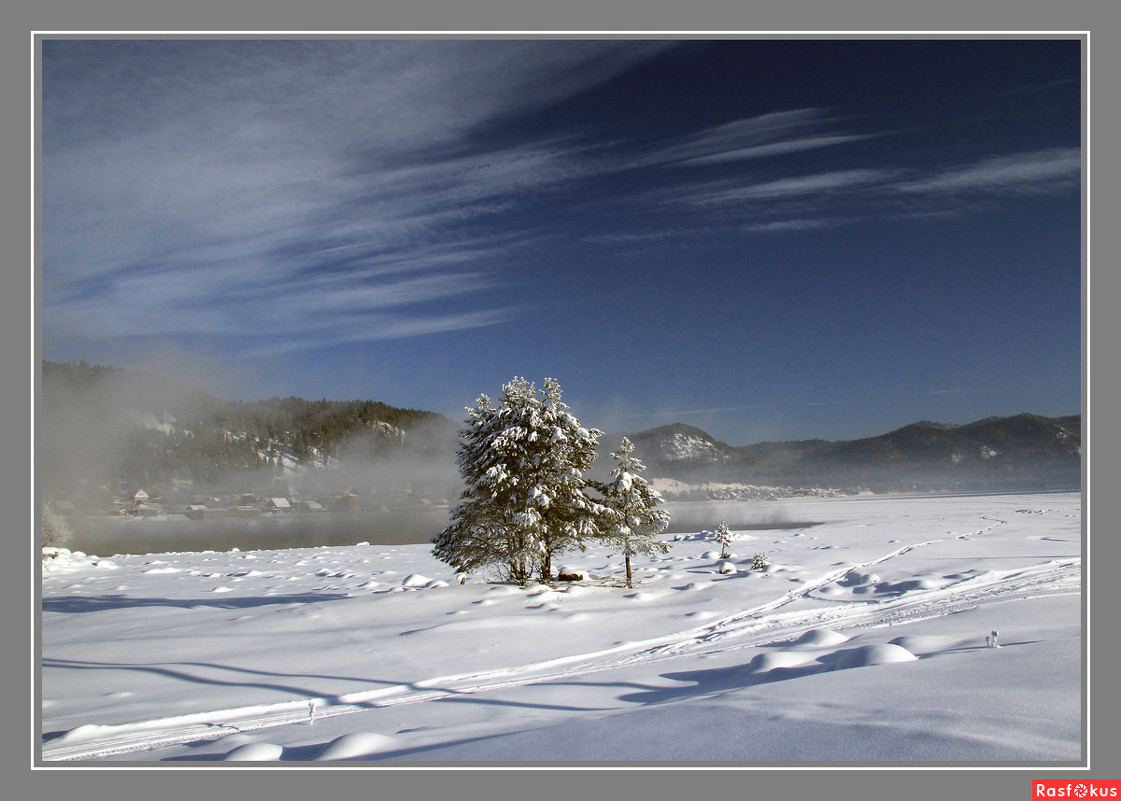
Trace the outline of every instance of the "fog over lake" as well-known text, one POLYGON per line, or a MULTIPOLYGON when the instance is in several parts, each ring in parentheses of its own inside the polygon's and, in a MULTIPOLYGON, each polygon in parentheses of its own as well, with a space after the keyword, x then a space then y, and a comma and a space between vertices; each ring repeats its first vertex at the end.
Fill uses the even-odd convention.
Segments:
MULTIPOLYGON (((269 549, 352 545, 363 542, 375 545, 419 544, 428 542, 448 524, 448 508, 440 505, 427 509, 390 510, 350 513, 264 513, 248 517, 229 517, 193 520, 182 514, 168 514, 149 517, 121 516, 72 516, 68 521, 73 533, 67 547, 98 555, 182 552, 269 549)), ((722 521, 739 530, 807 528, 823 522, 787 512, 785 503, 761 502, 682 502, 666 503, 672 517, 666 534, 690 533, 711 529, 722 521)))

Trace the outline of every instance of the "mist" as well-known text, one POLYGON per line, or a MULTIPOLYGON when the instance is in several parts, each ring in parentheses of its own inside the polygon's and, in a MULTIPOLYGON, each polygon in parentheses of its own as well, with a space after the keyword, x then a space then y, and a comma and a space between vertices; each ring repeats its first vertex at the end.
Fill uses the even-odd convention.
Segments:
MULTIPOLYGON (((278 397, 253 401, 227 400, 212 392, 236 390, 236 381, 200 361, 170 352, 155 355, 153 371, 44 363, 36 426, 38 495, 68 522, 70 546, 98 553, 333 545, 423 543, 444 529, 464 487, 456 461, 460 423, 432 412, 391 407, 376 401, 317 401, 278 397)), ((676 432, 657 429, 630 435, 649 479, 670 504, 672 534, 712 529, 722 521, 739 530, 784 529, 813 526, 822 521, 790 519, 776 503, 799 496, 838 497, 872 494, 1077 489, 1081 479, 1080 419, 1049 419, 1020 415, 957 426, 917 423, 879 437, 846 442, 806 441, 731 447, 692 427, 683 426, 684 450, 676 432)), ((622 434, 603 434, 588 480, 607 479, 622 434)))
POLYGON ((665 508, 671 513, 671 521, 666 533, 691 533, 713 530, 723 521, 732 531, 757 531, 802 529, 819 525, 827 521, 808 519, 803 515, 791 515, 785 506, 756 501, 744 502, 713 500, 709 501, 668 501, 665 508))
POLYGON ((457 424, 431 413, 395 409, 373 402, 317 402, 276 398, 263 401, 228 401, 210 393, 215 375, 202 364, 164 371, 162 375, 111 367, 44 363, 36 426, 38 495, 65 516, 70 535, 67 546, 93 553, 136 553, 356 544, 392 544, 426 542, 447 525, 449 507, 458 499, 462 484, 455 463, 457 424), (374 419, 357 421, 341 417, 355 409, 373 417, 367 406, 397 418, 397 425, 374 419))

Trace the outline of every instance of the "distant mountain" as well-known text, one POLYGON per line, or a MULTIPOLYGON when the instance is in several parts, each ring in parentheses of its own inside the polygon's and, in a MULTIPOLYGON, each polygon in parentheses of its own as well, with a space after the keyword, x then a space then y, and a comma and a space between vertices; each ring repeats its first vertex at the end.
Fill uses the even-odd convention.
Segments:
MULTIPOLYGON (((695 485, 710 482, 735 482, 764 486, 829 487, 853 491, 967 490, 1069 488, 1081 485, 1081 416, 1048 418, 1026 413, 1009 417, 995 417, 957 426, 923 421, 875 437, 833 442, 818 440, 761 443, 734 448, 689 425, 675 424, 628 435, 652 477, 665 477, 695 485)), ((621 435, 604 436, 605 454, 614 447, 621 435)))
MULTIPOLYGON (((735 459, 735 448, 716 440, 699 428, 678 423, 630 435, 630 439, 636 445, 636 451, 646 454, 645 458, 650 459, 666 468, 677 465, 704 466, 725 464, 735 459)), ((612 441, 619 441, 622 437, 615 437, 612 441)))

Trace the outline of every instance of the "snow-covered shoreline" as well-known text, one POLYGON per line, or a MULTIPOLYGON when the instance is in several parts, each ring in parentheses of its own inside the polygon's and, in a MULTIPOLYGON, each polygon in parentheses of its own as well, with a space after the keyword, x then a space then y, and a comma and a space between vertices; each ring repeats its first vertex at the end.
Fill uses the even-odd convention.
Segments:
POLYGON ((813 525, 739 531, 730 573, 719 573, 718 545, 697 535, 676 536, 669 554, 635 561, 636 588, 623 588, 622 559, 599 548, 563 556, 562 563, 589 574, 585 581, 523 587, 491 583, 475 574, 462 586, 425 544, 93 557, 64 552, 43 565, 41 707, 44 764, 67 760, 191 763, 224 760, 279 762, 369 760, 384 764, 766 764, 778 762, 909 763, 1076 763, 1082 755, 1081 498, 1077 492, 1013 495, 798 500, 786 519, 813 525), (757 551, 769 555, 766 571, 749 569, 757 551), (998 630, 1000 648, 985 647, 991 630, 998 630))

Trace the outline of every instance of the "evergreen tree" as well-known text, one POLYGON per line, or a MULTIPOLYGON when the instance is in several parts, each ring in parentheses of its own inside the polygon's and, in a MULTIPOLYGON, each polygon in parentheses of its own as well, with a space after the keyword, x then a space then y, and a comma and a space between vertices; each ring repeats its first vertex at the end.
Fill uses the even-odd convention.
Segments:
POLYGON ((599 523, 606 510, 586 494, 587 482, 582 475, 595 461, 598 430, 584 428, 561 400, 560 384, 548 378, 540 391, 522 377, 503 385, 502 401, 495 407, 485 394, 478 399, 476 408, 470 410, 456 460, 466 485, 458 505, 452 510, 450 525, 434 539, 434 555, 461 573, 488 567, 497 567, 508 579, 525 584, 536 571, 543 582, 552 580, 552 559, 559 552, 586 548, 587 542, 600 534, 599 523))
POLYGON ((717 541, 721 546, 721 550, 720 559, 728 559, 730 555, 730 549, 734 541, 734 535, 730 532, 726 523, 722 521, 717 528, 715 532, 715 537, 717 541))
POLYGON ((627 588, 633 588, 631 556, 641 554, 663 554, 669 552, 670 544, 653 538, 668 526, 670 518, 668 511, 657 508, 664 500, 640 474, 646 467, 633 455, 634 445, 624 436, 619 450, 611 455, 617 462, 611 473, 611 480, 599 487, 609 512, 610 522, 604 537, 625 556, 627 588))
POLYGON ((457 463, 466 484, 458 505, 452 509, 450 525, 434 538, 434 555, 451 566, 458 572, 466 573, 493 566, 505 572, 503 578, 520 583, 527 582, 532 574, 531 561, 509 512, 499 503, 498 492, 491 487, 500 475, 497 468, 497 452, 492 450, 492 442, 500 432, 498 425, 498 409, 494 408, 488 396, 482 395, 477 399, 475 408, 469 408, 466 426, 460 431, 461 443, 457 455, 457 463))

